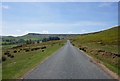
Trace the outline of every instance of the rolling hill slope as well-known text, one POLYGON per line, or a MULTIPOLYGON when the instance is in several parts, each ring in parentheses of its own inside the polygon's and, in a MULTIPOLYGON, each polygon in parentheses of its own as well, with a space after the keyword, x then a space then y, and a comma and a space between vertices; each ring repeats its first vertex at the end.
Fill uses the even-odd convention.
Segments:
POLYGON ((71 39, 71 41, 73 44, 74 45, 80 49, 81 50, 82 50, 99 61, 106 65, 108 68, 117 73, 120 75, 120 67, 119 63, 120 59, 119 46, 120 48, 119 44, 120 40, 118 33, 119 35, 120 27, 113 27, 113 28, 99 32, 100 33, 95 33, 91 34, 93 33, 82 35, 83 36, 79 36, 73 39, 71 39))
POLYGON ((3 40, 1 41, 0 42, 0 44, 5 45, 10 45, 15 44, 19 45, 20 44, 24 44, 28 42, 26 41, 31 41, 35 43, 35 42, 39 41, 43 41, 48 40, 51 36, 53 38, 66 39, 75 37, 79 35, 80 34, 44 34, 32 33, 28 33, 28 34, 21 36, 13 37, 15 36, 1 36, 0 40, 3 40), (1 38, 2 38, 3 39, 1 39, 1 38))
POLYGON ((42 34, 32 33, 28 33, 28 34, 21 36, 13 37, 15 36, 2 36, 2 39, 22 39, 26 40, 29 39, 36 40, 45 38, 54 37, 61 37, 59 38, 64 39, 77 36, 81 34, 42 34))
POLYGON ((86 43, 91 42, 100 42, 104 44, 117 45, 118 43, 118 30, 120 30, 120 28, 118 27, 113 27, 113 28, 99 32, 100 33, 91 34, 93 33, 85 35, 77 37, 76 40, 76 41, 80 41, 82 43, 88 42, 86 43))

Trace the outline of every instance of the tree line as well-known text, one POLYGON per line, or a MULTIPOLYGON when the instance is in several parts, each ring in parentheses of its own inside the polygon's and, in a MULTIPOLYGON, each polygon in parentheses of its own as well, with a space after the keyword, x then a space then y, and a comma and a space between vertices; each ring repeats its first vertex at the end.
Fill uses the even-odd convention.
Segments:
POLYGON ((23 39, 2 39, 2 45, 6 45, 19 44, 31 44, 43 42, 51 41, 56 40, 60 40, 60 38, 58 37, 48 37, 50 38, 45 38, 36 40, 28 39, 27 40, 23 39))

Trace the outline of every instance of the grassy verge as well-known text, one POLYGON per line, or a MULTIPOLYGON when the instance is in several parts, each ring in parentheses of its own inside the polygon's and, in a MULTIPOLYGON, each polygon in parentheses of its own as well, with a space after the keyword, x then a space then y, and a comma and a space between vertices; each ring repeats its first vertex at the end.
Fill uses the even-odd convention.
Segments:
MULTIPOLYGON (((113 62, 111 61, 110 60, 110 59, 104 58, 101 56, 97 56, 91 53, 86 52, 88 53, 86 54, 88 54, 94 58, 96 60, 102 63, 103 64, 112 71, 118 74, 119 76, 120 74, 120 66, 119 68, 118 64, 111 63, 113 62)), ((118 59, 114 59, 118 61, 120 59, 116 58, 118 59)), ((112 60, 113 59, 111 59, 111 60, 112 60)), ((118 62, 117 61, 117 63, 118 63, 118 62)))
MULTIPOLYGON (((2 69, 3 68, 2 78, 5 79, 16 79, 21 77, 27 72, 39 64, 46 58, 50 56, 57 50, 64 45, 64 44, 63 40, 62 42, 57 41, 59 42, 50 42, 46 44, 46 43, 43 44, 48 46, 47 47, 44 51, 45 52, 41 52, 41 50, 32 51, 26 52, 22 51, 24 52, 20 52, 13 55, 16 57, 12 58, 8 58, 2 65, 3 65, 2 69)), ((36 45, 31 45, 31 47, 33 46, 37 46, 36 45)), ((37 47, 38 46, 39 46, 38 44, 37 47)))
POLYGON ((119 27, 114 27, 112 28, 107 30, 94 34, 89 34, 77 37, 75 39, 71 39, 71 41, 73 44, 74 45, 80 49, 81 50, 82 50, 91 56, 100 61, 108 68, 112 71, 116 73, 120 76, 120 66, 119 64, 120 60, 119 47, 119 43, 120 39, 118 37, 118 30, 120 30, 119 27))
POLYGON ((0 80, 2 80, 2 64, 0 64, 0 80))
MULTIPOLYGON (((0 63, 0 80, 2 80, 2 63, 0 63)), ((0 44, 0 59, 2 56, 2 46, 0 44)))
POLYGON ((118 53, 118 49, 117 45, 115 46, 116 45, 112 46, 114 45, 108 45, 102 46, 98 45, 95 43, 91 43, 91 46, 90 43, 81 44, 76 42, 74 42, 74 45, 79 48, 80 48, 84 47, 82 48, 86 47, 87 49, 86 48, 84 52, 88 52, 86 53, 88 54, 94 58, 95 59, 96 59, 101 62, 108 68, 112 71, 116 73, 120 76, 120 68, 119 64, 120 58, 118 57, 112 58, 115 56, 104 54, 106 53, 102 53, 105 55, 101 55, 103 54, 96 51, 99 50, 105 50, 107 52, 118 53))
POLYGON ((2 45, 2 50, 8 49, 14 47, 18 45, 13 44, 15 45, 2 45))

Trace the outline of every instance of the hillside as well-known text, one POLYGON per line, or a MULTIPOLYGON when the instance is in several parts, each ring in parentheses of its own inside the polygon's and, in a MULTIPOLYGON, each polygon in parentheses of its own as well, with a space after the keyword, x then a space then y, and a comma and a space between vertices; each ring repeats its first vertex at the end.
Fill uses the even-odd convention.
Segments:
POLYGON ((62 39, 66 39, 66 38, 78 36, 80 34, 42 34, 32 33, 28 33, 28 34, 21 36, 16 37, 12 36, 2 36, 2 39, 26 39, 24 40, 29 39, 36 40, 50 37, 60 37, 62 39))
MULTIPOLYGON (((111 70, 115 72, 120 75, 120 67, 119 63, 118 63, 120 59, 120 55, 118 52, 118 33, 119 27, 113 27, 113 28, 106 30, 97 32, 82 34, 45 34, 29 33, 23 36, 16 37, 10 36, 3 36, 3 40, 12 39, 11 41, 22 39, 26 40, 30 39, 35 40, 40 40, 44 38, 53 37, 58 37, 62 39, 70 39, 73 45, 77 47, 81 50, 85 52, 97 60, 98 63, 102 63, 106 66, 111 70)), ((64 40, 59 40, 55 41, 50 41, 41 43, 37 43, 18 45, 3 45, 2 48, 2 60, 4 61, 3 64, 3 78, 17 78, 21 76, 26 72, 36 65, 40 62, 41 62, 46 58, 59 49, 64 45, 66 41, 64 40), (16 69, 17 67, 17 71, 16 69)), ((83 60, 82 62, 84 62, 83 60)), ((91 60, 90 61, 91 63, 91 60)))
POLYGON ((91 42, 96 42, 100 43, 100 42, 104 44, 117 45, 118 43, 118 29, 120 29, 119 27, 113 27, 113 28, 99 32, 100 33, 92 33, 80 36, 76 38, 76 41, 79 41, 82 43, 88 42, 86 43, 91 42), (81 41, 81 40, 82 40, 83 41, 81 41))
POLYGON ((78 36, 80 34, 41 34, 33 33, 29 33, 23 36, 18 37, 18 38, 22 38, 26 39, 27 37, 27 39, 31 38, 35 39, 39 39, 53 37, 60 37, 61 39, 65 39, 71 37, 78 36))
POLYGON ((28 43, 28 41, 32 43, 34 43, 40 41, 48 41, 50 37, 51 38, 52 37, 53 38, 66 39, 72 38, 80 35, 78 34, 44 34, 32 33, 28 33, 28 34, 21 36, 16 37, 12 36, 2 36, 2 42, 0 42, 0 44, 5 45, 7 45, 18 44, 16 45, 28 43))
POLYGON ((20 78, 22 77, 20 76, 23 76, 29 71, 34 68, 41 63, 43 63, 43 61, 49 57, 55 54, 55 52, 61 48, 65 43, 67 41, 63 41, 60 40, 56 41, 51 41, 42 43, 34 44, 29 44, 18 46, 11 47, 4 49, 4 47, 1 48, 3 48, 2 51, 2 68, 5 68, 2 71, 2 79, 5 79, 5 81, 8 81, 9 78, 9 80, 11 79, 13 81, 12 79, 16 79, 16 80, 20 78))
POLYGON ((114 27, 110 29, 109 29, 96 33, 84 34, 86 35, 79 36, 73 39, 71 39, 71 41, 73 44, 74 45, 80 49, 81 50, 85 52, 96 59, 100 62, 101 62, 108 67, 108 68, 117 73, 120 75, 120 71, 117 70, 120 69, 119 60, 120 60, 119 45, 120 39, 118 35, 118 31, 120 30, 120 27, 114 27))

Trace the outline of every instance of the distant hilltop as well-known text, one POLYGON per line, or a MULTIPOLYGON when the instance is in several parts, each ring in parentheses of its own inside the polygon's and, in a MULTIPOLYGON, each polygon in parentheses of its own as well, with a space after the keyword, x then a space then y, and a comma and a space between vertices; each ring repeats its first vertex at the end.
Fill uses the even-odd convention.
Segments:
POLYGON ((13 36, 2 36, 0 37, 4 40, 9 39, 17 39, 15 40, 22 39, 27 40, 28 39, 35 40, 39 40, 44 38, 55 37, 59 37, 61 39, 65 39, 69 38, 73 37, 71 38, 78 36, 86 35, 99 33, 102 32, 109 30, 114 30, 119 28, 119 26, 115 26, 117 27, 113 27, 109 29, 101 31, 89 33, 81 34, 45 34, 33 33, 29 33, 25 35, 15 37, 13 36))

